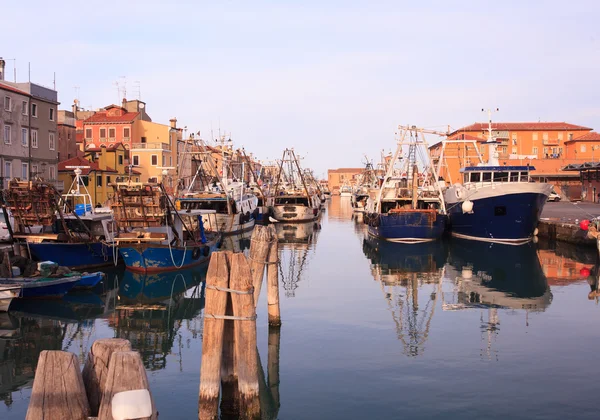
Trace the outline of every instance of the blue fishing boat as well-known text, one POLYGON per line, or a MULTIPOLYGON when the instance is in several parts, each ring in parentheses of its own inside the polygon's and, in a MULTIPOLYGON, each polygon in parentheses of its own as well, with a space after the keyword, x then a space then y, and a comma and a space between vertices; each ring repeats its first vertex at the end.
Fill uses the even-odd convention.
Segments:
POLYGON ((22 288, 21 289, 18 297, 23 299, 46 298, 61 298, 73 288, 78 281, 82 278, 77 275, 72 275, 56 278, 48 278, 32 277, 26 278, 22 277, 8 278, 0 278, 0 287, 6 286, 9 287, 13 286, 22 288))
POLYGON ((104 279, 105 275, 103 272, 96 272, 92 273, 86 274, 81 274, 81 278, 79 282, 78 281, 74 287, 74 289, 91 289, 93 288, 104 279))
MULTIPOLYGON (((492 134, 491 117, 488 126, 488 138, 486 144, 489 149, 489 160, 485 164, 479 155, 480 164, 462 168, 463 182, 452 185, 443 193, 449 213, 451 234, 456 237, 473 240, 518 245, 531 241, 536 232, 540 216, 552 188, 550 184, 532 181, 530 174, 535 168, 529 165, 517 166, 501 166, 498 160, 497 143, 492 134)), ((451 144, 454 140, 443 140, 442 155, 447 144, 451 144)), ((473 141, 473 147, 477 150, 478 145, 473 141)), ((458 140, 464 144, 466 140, 458 140)))
POLYGON ((115 238, 120 254, 128 270, 145 273, 180 270, 198 265, 208 260, 211 254, 220 246, 221 236, 216 227, 215 210, 190 209, 178 211, 160 184, 127 183, 118 185, 116 191, 117 204, 113 206, 115 216, 122 231, 115 238), (210 231, 204 227, 206 220, 213 225, 210 231))
POLYGON ((428 159, 427 145, 422 135, 415 127, 399 127, 401 132, 396 151, 388 166, 385 177, 377 194, 376 200, 368 200, 364 220, 368 225, 368 233, 373 236, 387 241, 412 244, 437 240, 442 236, 446 228, 447 216, 441 189, 435 179, 432 167, 428 159), (420 153, 424 161, 418 162, 417 158, 420 153), (407 153, 406 157, 401 156, 403 152, 407 153), (419 164, 423 165, 419 171, 419 164))

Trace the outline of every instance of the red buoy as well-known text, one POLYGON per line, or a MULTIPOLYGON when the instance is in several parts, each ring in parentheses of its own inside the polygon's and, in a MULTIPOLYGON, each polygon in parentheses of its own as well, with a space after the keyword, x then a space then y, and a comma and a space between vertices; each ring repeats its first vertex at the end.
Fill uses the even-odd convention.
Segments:
POLYGON ((586 219, 587 220, 582 220, 580 223, 580 228, 585 231, 587 231, 589 227, 590 221, 586 219))
POLYGON ((590 276, 591 272, 589 268, 585 267, 580 270, 580 274, 582 277, 586 277, 590 276))

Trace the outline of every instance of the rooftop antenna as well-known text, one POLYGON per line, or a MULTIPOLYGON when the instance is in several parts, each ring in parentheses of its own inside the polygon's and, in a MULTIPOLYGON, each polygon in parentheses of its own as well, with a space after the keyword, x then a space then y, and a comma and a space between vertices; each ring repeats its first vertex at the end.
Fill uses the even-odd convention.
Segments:
POLYGON ((14 80, 15 84, 17 81, 17 77, 16 62, 16 58, 12 58, 14 59, 5 59, 5 61, 13 61, 13 66, 14 80))
POLYGON ((80 100, 80 97, 79 92, 80 88, 79 86, 75 86, 73 87, 75 91, 75 96, 79 104, 80 100))
POLYGON ((141 82, 139 81, 134 81, 133 86, 133 91, 134 97, 138 97, 136 98, 141 101, 141 82))
POLYGON ((115 85, 117 90, 117 96, 118 100, 117 100, 116 104, 119 104, 120 100, 120 89, 119 82, 118 80, 114 82, 113 81, 113 85, 115 85))
MULTIPOLYGON (((126 87, 127 83, 126 76, 120 76, 120 79, 123 79, 122 92, 122 98, 127 98, 126 89, 127 89, 126 87)), ((118 104, 121 100, 121 98, 120 96, 118 104)))

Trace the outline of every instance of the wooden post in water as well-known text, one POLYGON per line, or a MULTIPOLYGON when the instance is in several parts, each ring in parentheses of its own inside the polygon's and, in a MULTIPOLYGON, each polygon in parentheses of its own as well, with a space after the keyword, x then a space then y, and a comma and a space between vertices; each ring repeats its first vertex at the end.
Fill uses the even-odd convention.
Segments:
POLYGON ((212 317, 213 315, 218 317, 226 314, 227 293, 210 287, 228 288, 229 280, 229 268, 228 257, 232 253, 227 251, 219 251, 212 254, 209 265, 206 280, 207 285, 206 292, 206 300, 202 349, 202 357, 200 377, 199 404, 199 420, 217 419, 219 394, 221 382, 221 367, 223 348, 224 320, 212 317))
MULTIPOLYGON (((268 358, 267 362, 268 380, 268 385, 277 413, 280 406, 279 383, 280 383, 279 376, 280 354, 280 327, 269 327, 268 338, 268 358)), ((275 414, 274 418, 278 417, 275 414)))
POLYGON ((39 357, 30 400, 25 420, 47 420, 60 419, 87 420, 90 415, 90 410, 77 358, 74 354, 61 351, 42 351, 39 357))
POLYGON ((269 226, 272 231, 272 240, 268 258, 267 277, 268 322, 270 326, 275 327, 281 326, 281 321, 279 299, 278 265, 278 242, 274 226, 269 226))
POLYGON ((273 233, 269 227, 257 225, 254 229, 252 234, 250 252, 250 266, 252 273, 252 282, 254 289, 254 304, 257 305, 261 289, 265 268, 270 246, 273 239, 273 233))
POLYGON ((88 355, 82 374, 83 379, 91 412, 91 416, 97 416, 103 394, 105 390, 108 369, 111 356, 114 352, 121 351, 131 351, 131 345, 129 341, 124 339, 112 338, 114 339, 99 339, 94 342, 88 355))
MULTIPOLYGON (((134 351, 121 351, 112 353, 109 364, 109 368, 106 376, 106 383, 99 410, 98 416, 98 420, 114 420, 113 413, 113 397, 120 392, 138 390, 149 390, 149 385, 147 377, 141 357, 139 353, 134 351)), ((150 394, 151 415, 140 419, 149 420, 157 420, 158 414, 153 399, 150 394)))
POLYGON ((260 419, 260 409, 257 361, 255 307, 252 291, 252 276, 249 264, 245 256, 240 253, 231 255, 231 264, 230 288, 237 291, 246 293, 232 293, 233 313, 236 318, 234 328, 235 350, 240 398, 240 418, 247 419, 260 419))
MULTIPOLYGON (((239 397, 237 373, 235 369, 236 363, 234 344, 234 321, 230 319, 224 321, 223 349, 221 371, 221 388, 222 392, 220 408, 221 414, 221 418, 228 418, 235 419, 239 418, 239 397)), ((227 304, 226 315, 233 316, 233 311, 231 298, 231 294, 227 292, 227 304)))

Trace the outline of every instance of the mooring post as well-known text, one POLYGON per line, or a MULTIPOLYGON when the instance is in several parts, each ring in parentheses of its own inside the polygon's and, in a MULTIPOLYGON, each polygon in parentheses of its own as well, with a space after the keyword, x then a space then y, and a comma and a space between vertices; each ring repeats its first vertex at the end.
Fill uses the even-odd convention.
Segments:
POLYGON ((224 318, 227 301, 227 293, 214 288, 228 288, 229 280, 229 269, 228 256, 232 253, 228 251, 219 251, 212 254, 209 265, 206 280, 206 304, 205 308, 200 379, 199 400, 199 420, 211 419, 217 419, 219 394, 221 382, 221 366, 223 350, 224 318))
POLYGON ((253 297, 252 276, 249 264, 245 256, 240 253, 231 255, 230 288, 238 292, 232 292, 233 313, 236 318, 234 328, 236 367, 240 397, 240 418, 247 419, 260 419, 260 414, 256 338, 256 321, 255 306, 253 297))
POLYGON ((82 374, 83 379, 91 412, 91 416, 97 416, 101 401, 106 385, 106 381, 110 359, 113 353, 119 351, 131 351, 131 345, 129 341, 124 339, 112 338, 114 339, 99 339, 94 342, 88 355, 82 374))
POLYGON ((272 238, 272 231, 266 226, 255 226, 252 234, 250 252, 250 266, 252 273, 252 282, 254 289, 254 304, 257 305, 262 285, 266 263, 272 238))
MULTIPOLYGON (((239 400, 238 381, 237 374, 235 370, 234 330, 234 321, 228 318, 224 323, 223 349, 221 371, 221 389, 222 391, 220 409, 222 418, 238 419, 239 415, 239 400)), ((226 315, 233 316, 233 311, 231 298, 231 294, 227 292, 227 304, 226 315)))
POLYGON ((74 354, 62 351, 42 351, 39 357, 30 400, 25 420, 63 419, 87 420, 90 415, 90 410, 77 358, 74 354))
POLYGON ((278 263, 278 243, 274 226, 268 226, 273 232, 271 245, 268 256, 267 279, 268 317, 268 322, 270 326, 277 327, 281 326, 280 308, 279 301, 278 263))

